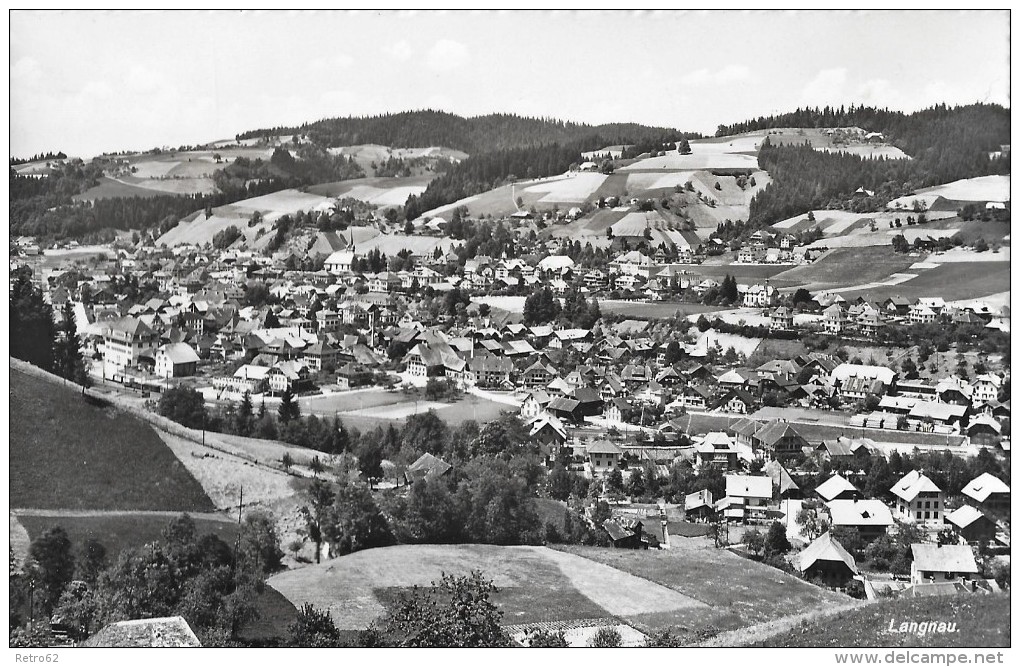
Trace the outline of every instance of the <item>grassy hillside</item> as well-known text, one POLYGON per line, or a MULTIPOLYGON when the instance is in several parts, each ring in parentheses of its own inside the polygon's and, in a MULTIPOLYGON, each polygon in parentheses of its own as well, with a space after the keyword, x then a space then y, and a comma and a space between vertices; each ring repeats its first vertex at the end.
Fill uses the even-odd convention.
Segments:
MULTIPOLYGON (((747 560, 728 551, 714 548, 706 539, 677 538, 671 541, 671 549, 641 551, 560 545, 556 548, 612 567, 650 581, 705 603, 709 608, 690 618, 681 631, 726 630, 759 623, 829 605, 852 602, 851 598, 817 587, 769 566, 747 560)), ((655 626, 655 615, 647 615, 632 620, 655 626)))
POLYGON ((383 615, 399 594, 416 585, 427 586, 444 573, 462 575, 476 568, 500 588, 492 599, 503 612, 503 625, 514 625, 615 617, 648 630, 674 626, 708 609, 704 603, 651 582, 571 554, 540 547, 507 547, 473 544, 469 545, 403 545, 363 551, 316 565, 275 575, 268 582, 297 606, 309 602, 329 611, 340 629, 364 628, 383 615), (653 616, 656 623, 643 622, 653 616))
POLYGON ((878 602, 843 613, 837 619, 826 619, 821 622, 807 622, 792 630, 775 636, 757 645, 765 647, 852 647, 856 648, 907 647, 939 648, 948 647, 1010 647, 1010 611, 1009 596, 1001 595, 979 596, 909 598, 878 602), (896 626, 903 622, 929 622, 956 624, 956 633, 889 633, 890 621, 896 626))
POLYGON ((888 297, 897 295, 910 299, 939 296, 947 300, 975 299, 1010 290, 1010 261, 989 261, 987 262, 970 262, 948 263, 919 273, 918 277, 895 285, 875 287, 864 290, 842 292, 842 296, 849 301, 863 295, 869 299, 880 301, 888 297))
POLYGON ((76 390, 11 368, 10 407, 10 502, 12 507, 59 509, 213 511, 213 504, 198 483, 144 421, 100 404, 76 390))

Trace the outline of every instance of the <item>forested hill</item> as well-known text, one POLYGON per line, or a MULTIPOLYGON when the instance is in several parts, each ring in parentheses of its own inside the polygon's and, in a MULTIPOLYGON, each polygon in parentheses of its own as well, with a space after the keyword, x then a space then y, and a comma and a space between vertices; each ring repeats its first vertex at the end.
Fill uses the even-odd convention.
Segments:
POLYGON ((900 148, 909 155, 916 156, 926 149, 953 143, 965 144, 978 151, 998 151, 999 145, 1010 143, 1010 110, 995 104, 976 104, 952 108, 943 104, 910 114, 864 106, 812 108, 799 108, 789 113, 762 117, 738 123, 718 126, 716 137, 774 128, 815 128, 856 127, 884 134, 887 141, 900 148))
POLYGON ((468 159, 452 165, 430 183, 423 195, 409 197, 404 209, 405 218, 411 221, 424 212, 498 186, 510 179, 542 177, 562 173, 579 160, 582 152, 620 144, 634 145, 634 150, 659 149, 665 144, 685 138, 700 138, 697 133, 684 133, 672 128, 651 127, 633 123, 602 124, 597 126, 544 118, 531 118, 510 114, 493 114, 468 118, 440 111, 424 110, 374 116, 325 119, 297 127, 282 127, 252 131, 237 136, 237 140, 293 134, 304 135, 320 148, 366 144, 379 144, 398 148, 444 146, 464 151, 470 155, 468 159))
POLYGON ((316 144, 325 147, 377 144, 401 148, 416 147, 444 146, 464 151, 472 155, 494 151, 554 144, 569 144, 588 139, 606 142, 592 149, 614 144, 676 141, 683 137, 695 138, 699 135, 681 133, 672 128, 652 127, 631 123, 604 124, 596 126, 552 119, 529 118, 511 114, 493 114, 467 118, 441 111, 421 110, 367 117, 353 117, 325 119, 295 127, 282 127, 250 131, 237 136, 238 140, 267 136, 295 134, 305 135, 316 144))
POLYGON ((757 228, 816 208, 841 208, 862 212, 880 210, 890 199, 910 194, 921 188, 979 176, 1010 173, 1009 155, 992 158, 989 154, 1010 142, 1009 111, 997 105, 975 105, 951 108, 942 105, 910 115, 868 108, 832 109, 809 109, 719 128, 725 134, 775 127, 821 127, 854 126, 883 133, 888 141, 902 149, 914 159, 869 159, 854 155, 815 151, 809 146, 772 146, 766 139, 759 153, 759 164, 772 175, 772 183, 751 200, 749 222, 757 228), (863 198, 854 198, 852 192, 861 187, 876 194, 863 198))

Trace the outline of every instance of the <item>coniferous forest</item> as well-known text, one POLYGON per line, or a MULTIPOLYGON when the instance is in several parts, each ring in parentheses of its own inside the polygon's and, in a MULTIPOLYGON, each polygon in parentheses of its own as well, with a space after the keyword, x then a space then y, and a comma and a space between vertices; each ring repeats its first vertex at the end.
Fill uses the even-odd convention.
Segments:
POLYGON ((1010 173, 1009 156, 992 159, 988 155, 1010 140, 1009 110, 996 105, 974 105, 951 109, 943 105, 909 115, 864 107, 835 110, 831 108, 798 110, 790 114, 768 117, 729 126, 720 126, 718 132, 724 135, 780 127, 823 127, 856 126, 869 131, 881 132, 889 143, 902 149, 913 159, 870 159, 848 154, 819 152, 807 145, 774 146, 766 139, 759 153, 759 165, 772 176, 773 182, 751 200, 749 222, 754 226, 767 225, 817 208, 842 208, 876 210, 892 199, 929 186, 980 176, 1010 173), (853 192, 861 187, 876 193, 864 201, 850 202, 853 192))
MULTIPOLYGON (((88 163, 73 159, 47 179, 21 176, 10 170, 10 233, 16 235, 107 241, 116 229, 164 231, 191 213, 284 189, 365 176, 353 159, 329 154, 327 147, 375 143, 396 147, 445 146, 469 152, 469 158, 446 165, 420 196, 411 196, 404 205, 404 218, 411 221, 427 211, 516 180, 560 174, 579 161, 582 152, 622 143, 653 148, 699 136, 672 129, 629 124, 591 125, 502 114, 466 118, 438 111, 416 111, 365 118, 333 118, 296 127, 257 130, 238 135, 238 139, 293 133, 312 139, 296 145, 297 158, 281 148, 268 160, 236 160, 213 176, 219 192, 209 195, 163 195, 101 199, 89 203, 73 199, 97 185, 103 175, 103 157, 88 163)), ((1009 110, 997 105, 978 104, 952 108, 942 105, 910 114, 866 107, 810 108, 718 127, 718 136, 779 127, 856 127, 882 133, 887 141, 910 155, 912 159, 867 159, 854 155, 813 151, 810 146, 775 146, 766 141, 759 152, 759 165, 772 175, 773 182, 752 199, 748 223, 755 228, 818 208, 847 208, 863 212, 877 210, 890 200, 929 186, 977 176, 1009 173, 1009 155, 992 159, 988 154, 1009 141, 1009 110), (876 194, 863 199, 852 196, 861 187, 876 194)))

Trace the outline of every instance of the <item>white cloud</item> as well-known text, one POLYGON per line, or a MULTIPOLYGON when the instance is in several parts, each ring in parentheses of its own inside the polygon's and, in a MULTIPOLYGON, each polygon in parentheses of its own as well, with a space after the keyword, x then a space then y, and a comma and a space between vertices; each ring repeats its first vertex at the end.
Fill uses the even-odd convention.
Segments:
POLYGON ((354 62, 354 57, 344 53, 339 53, 332 58, 330 62, 334 67, 345 68, 350 67, 354 62))
POLYGON ((162 76, 146 68, 136 64, 131 67, 124 81, 132 91, 143 94, 151 94, 160 88, 163 84, 162 76))
MULTIPOLYGON (((927 83, 923 90, 922 97, 922 101, 927 104, 933 104, 939 102, 944 102, 948 104, 959 103, 965 101, 960 99, 959 91, 954 89, 941 80, 935 80, 927 83)), ((969 102, 975 100, 965 100, 969 102)))
POLYGON ((354 115, 366 113, 371 113, 371 106, 368 99, 357 91, 346 90, 331 90, 323 92, 319 97, 318 106, 320 115, 327 117, 354 115))
POLYGON ((823 70, 803 88, 801 95, 801 105, 821 106, 840 103, 846 95, 847 68, 833 68, 823 70))
POLYGON ((383 48, 384 52, 393 59, 401 62, 409 60, 413 54, 413 50, 406 40, 401 40, 395 43, 390 44, 383 48))
POLYGON ((749 78, 750 74, 750 70, 746 66, 731 64, 713 72, 707 68, 701 68, 693 71, 681 77, 681 83, 688 86, 715 85, 720 85, 732 83, 749 78))
POLYGON ((460 43, 449 39, 441 39, 429 51, 425 63, 431 68, 440 71, 450 71, 461 67, 467 63, 470 57, 467 47, 460 43))
POLYGON ((888 79, 868 79, 857 88, 854 102, 875 107, 887 107, 891 109, 903 109, 909 106, 908 101, 902 96, 902 91, 894 87, 888 79))
POLYGON ((104 81, 89 81, 83 88, 80 94, 82 98, 108 98, 114 94, 114 90, 109 84, 104 81))
POLYGON ((343 69, 348 68, 354 64, 355 60, 351 55, 344 53, 338 53, 329 58, 318 57, 313 59, 310 63, 310 67, 315 70, 329 70, 338 68, 343 69))
POLYGON ((11 83, 12 87, 36 88, 41 86, 43 82, 44 76, 43 70, 38 61, 30 57, 23 57, 11 66, 11 83))
POLYGON ((718 72, 715 78, 718 83, 732 83, 749 78, 750 74, 749 68, 743 65, 728 65, 718 72))
POLYGON ((680 82, 685 85, 703 85, 707 83, 711 80, 711 74, 707 68, 701 68, 685 75, 680 78, 680 82))

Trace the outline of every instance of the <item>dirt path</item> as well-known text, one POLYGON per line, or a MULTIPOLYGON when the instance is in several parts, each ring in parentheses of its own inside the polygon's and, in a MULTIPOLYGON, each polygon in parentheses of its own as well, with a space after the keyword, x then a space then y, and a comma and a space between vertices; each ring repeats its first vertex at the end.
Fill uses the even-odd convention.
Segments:
POLYGON ((10 534, 10 546, 16 558, 20 561, 24 561, 28 554, 31 540, 27 530, 21 525, 13 511, 9 513, 10 523, 9 536, 10 534))
POLYGON ((868 603, 864 601, 854 601, 843 604, 835 605, 812 611, 785 617, 760 624, 721 633, 707 640, 690 645, 696 647, 739 647, 766 640, 794 628, 804 621, 809 622, 814 622, 837 615, 868 603))

